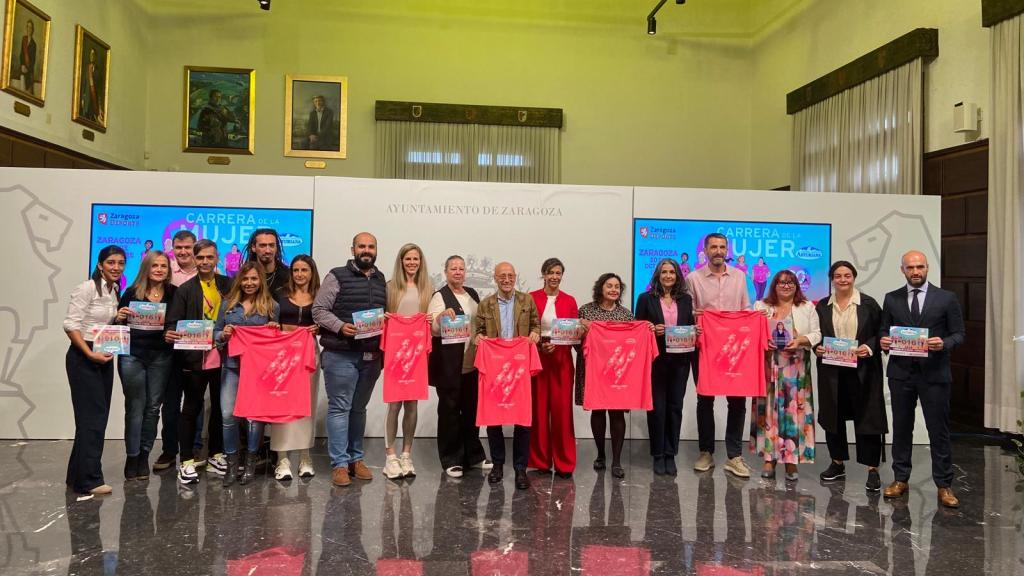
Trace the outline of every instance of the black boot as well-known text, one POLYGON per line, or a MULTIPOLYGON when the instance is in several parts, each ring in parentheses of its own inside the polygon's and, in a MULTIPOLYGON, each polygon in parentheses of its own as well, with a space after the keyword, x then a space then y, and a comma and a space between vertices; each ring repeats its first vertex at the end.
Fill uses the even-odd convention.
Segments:
POLYGON ((226 455, 227 465, 227 471, 224 475, 222 482, 223 487, 231 487, 235 482, 237 477, 236 474, 240 457, 238 453, 226 455))
POLYGON ((254 479, 256 466, 258 455, 254 453, 245 453, 244 471, 239 484, 245 485, 249 484, 254 479))
POLYGON ((146 480, 150 477, 149 456, 149 451, 140 451, 140 453, 137 461, 136 472, 136 478, 139 480, 146 480))
POLYGON ((126 480, 134 480, 137 475, 138 456, 127 456, 124 468, 124 474, 126 480))

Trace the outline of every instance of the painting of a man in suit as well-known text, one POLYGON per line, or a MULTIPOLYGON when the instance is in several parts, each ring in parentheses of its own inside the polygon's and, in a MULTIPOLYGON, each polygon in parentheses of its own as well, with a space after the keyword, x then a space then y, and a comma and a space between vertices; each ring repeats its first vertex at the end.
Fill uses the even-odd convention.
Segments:
POLYGON ((312 77, 289 77, 286 90, 290 109, 285 137, 286 155, 303 157, 344 158, 345 146, 344 140, 345 130, 345 77, 334 77, 314 76, 312 77))
POLYGON ((336 132, 337 128, 334 111, 326 105, 326 98, 322 95, 317 95, 312 99, 313 107, 309 114, 307 125, 308 150, 337 150, 336 132))

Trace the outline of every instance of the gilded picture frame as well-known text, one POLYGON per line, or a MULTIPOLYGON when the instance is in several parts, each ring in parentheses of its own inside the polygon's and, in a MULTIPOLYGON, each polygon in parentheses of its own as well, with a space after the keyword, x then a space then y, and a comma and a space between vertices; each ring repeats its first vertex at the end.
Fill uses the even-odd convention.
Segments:
POLYGON ((25 0, 6 0, 3 39, 2 65, 0 63, 0 89, 40 107, 45 105, 46 84, 51 18, 44 12, 25 0))
POLYGON ((255 69, 189 66, 184 67, 183 127, 182 132, 183 152, 252 155, 255 149, 255 69))
POLYGON ((108 117, 110 46, 80 25, 76 25, 76 36, 74 58, 74 75, 72 97, 72 120, 95 130, 106 133, 108 117))
POLYGON ((289 157, 337 159, 346 159, 347 152, 348 78, 343 76, 287 74, 286 78, 285 97, 284 156, 289 157))

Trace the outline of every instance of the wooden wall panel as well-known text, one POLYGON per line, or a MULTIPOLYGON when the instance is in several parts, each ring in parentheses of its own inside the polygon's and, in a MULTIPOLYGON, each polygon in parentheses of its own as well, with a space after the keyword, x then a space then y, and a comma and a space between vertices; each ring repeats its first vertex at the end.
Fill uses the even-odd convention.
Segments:
POLYGON ((12 149, 12 159, 11 166, 16 167, 45 168, 45 150, 33 144, 21 141, 14 141, 12 149))

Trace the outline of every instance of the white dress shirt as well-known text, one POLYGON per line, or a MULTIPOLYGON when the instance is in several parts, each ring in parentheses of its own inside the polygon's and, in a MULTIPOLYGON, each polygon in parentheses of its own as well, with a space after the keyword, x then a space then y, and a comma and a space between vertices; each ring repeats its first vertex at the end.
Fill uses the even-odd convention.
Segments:
POLYGON ((111 285, 101 281, 101 294, 97 293, 94 281, 90 279, 78 285, 72 292, 63 326, 65 332, 79 331, 84 340, 92 342, 93 338, 92 329, 97 326, 111 324, 117 315, 118 296, 111 285))

